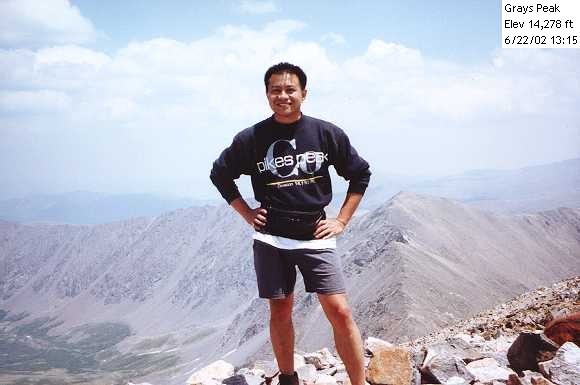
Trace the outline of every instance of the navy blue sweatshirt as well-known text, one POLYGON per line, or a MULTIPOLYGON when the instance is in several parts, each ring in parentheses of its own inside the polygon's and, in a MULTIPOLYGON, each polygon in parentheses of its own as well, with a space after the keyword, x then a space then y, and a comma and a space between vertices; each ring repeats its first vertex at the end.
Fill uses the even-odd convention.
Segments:
POLYGON ((328 167, 333 164, 337 173, 349 181, 349 192, 364 193, 370 179, 369 164, 357 154, 345 133, 338 127, 328 122, 303 115, 298 121, 290 124, 277 123, 273 116, 238 133, 229 147, 225 149, 214 163, 211 171, 210 178, 228 204, 241 195, 234 181, 242 174, 250 175, 255 197, 263 206, 270 205, 284 209, 310 211, 320 210, 330 203, 333 195, 328 167))

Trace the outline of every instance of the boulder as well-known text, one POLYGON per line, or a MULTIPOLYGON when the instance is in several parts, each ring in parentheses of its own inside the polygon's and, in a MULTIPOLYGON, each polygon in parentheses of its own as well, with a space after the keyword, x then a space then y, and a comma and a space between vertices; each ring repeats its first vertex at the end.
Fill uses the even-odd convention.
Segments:
POLYGON ((319 374, 317 380, 316 379, 316 384, 318 384, 323 385, 321 384, 328 385, 337 385, 337 383, 336 379, 332 376, 324 374, 319 374))
POLYGON ((466 354, 462 348, 454 347, 444 343, 431 344, 427 349, 427 353, 420 371, 425 376, 424 380, 430 381, 435 380, 445 384, 449 383, 458 384, 468 384, 473 380, 473 376, 467 371, 465 363, 460 357, 466 354))
POLYGON ((520 378, 522 385, 532 385, 534 381, 538 381, 542 378, 544 378, 542 374, 537 372, 526 370, 525 370, 520 378))
POLYGON ((386 347, 376 350, 371 360, 367 372, 367 381, 372 384, 405 385, 411 385, 415 383, 416 375, 410 352, 408 349, 401 347, 386 347))
POLYGON ((442 383, 442 384, 447 385, 462 385, 469 384, 469 382, 467 382, 465 378, 461 377, 457 377, 455 376, 448 379, 448 380, 442 383))
POLYGON ((472 361, 477 360, 483 358, 481 352, 482 342, 483 338, 479 337, 471 338, 470 336, 463 334, 459 334, 446 339, 446 345, 450 347, 454 351, 454 355, 466 361, 472 361))
POLYGON ((186 383, 189 385, 219 385, 225 379, 230 377, 234 375, 234 366, 222 360, 219 360, 197 371, 190 376, 186 383))
POLYGON ((551 340, 561 346, 562 345, 567 342, 573 342, 577 345, 580 345, 580 311, 561 318, 555 319, 547 324, 544 330, 544 334, 551 340))
POLYGON ((474 379, 467 369, 465 363, 460 359, 456 357, 448 355, 437 355, 429 360, 422 368, 422 372, 443 384, 449 385, 451 384, 458 385, 469 384, 474 379))
POLYGON ((501 334, 494 339, 484 342, 482 348, 482 352, 505 352, 507 355, 507 352, 512 345, 516 338, 515 336, 508 336, 501 334))
POLYGON ((580 382, 580 349, 574 342, 565 342, 558 350, 550 366, 550 378, 553 383, 560 385, 578 385, 580 382))
POLYGON ((532 381, 532 385, 556 385, 544 377, 540 377, 542 378, 532 378, 531 383, 532 381))
POLYGON ((305 359, 302 355, 294 353, 294 367, 295 369, 300 368, 300 367, 305 365, 306 364, 305 359))
POLYGON ((432 344, 427 347, 427 353, 424 361, 427 362, 433 357, 437 355, 441 355, 457 357, 458 359, 470 361, 476 360, 482 358, 482 353, 470 345, 462 339, 452 337, 447 340, 447 342, 440 342, 432 344))
POLYGON ((298 378, 305 383, 310 383, 311 384, 316 382, 318 377, 318 373, 316 368, 314 365, 310 364, 306 364, 298 368, 296 368, 296 372, 298 373, 298 378))
POLYGON ((337 367, 330 367, 330 368, 319 370, 319 374, 323 374, 327 375, 334 376, 338 371, 337 367))
POLYGON ((348 380, 348 375, 346 371, 338 371, 334 376, 335 380, 339 383, 346 383, 347 378, 348 380))
POLYGON ((222 383, 228 385, 260 385, 265 382, 265 378, 251 374, 241 374, 239 373, 223 380, 222 383))
POLYGON ((272 378, 276 376, 278 374, 279 370, 277 363, 274 361, 264 361, 260 360, 255 362, 253 368, 250 370, 254 372, 254 373, 258 373, 263 372, 265 377, 268 378, 272 378))
POLYGON ((420 368, 423 364, 424 361, 426 357, 426 350, 422 348, 418 348, 416 347, 411 350, 412 359, 416 367, 420 368))
POLYGON ((501 367, 495 359, 491 358, 485 358, 480 360, 474 361, 467 364, 467 369, 472 376, 478 381, 482 383, 491 383, 494 381, 507 382, 511 374, 516 374, 512 371, 501 367))
POLYGON ((240 368, 236 373, 238 375, 248 375, 260 377, 265 377, 265 373, 263 370, 259 369, 240 368))
POLYGON ((312 364, 319 370, 325 369, 336 366, 338 364, 338 360, 334 356, 327 348, 325 348, 313 353, 308 353, 304 354, 304 359, 306 364, 312 364))
POLYGON ((514 373, 508 376, 508 379, 506 383, 508 385, 523 385, 518 375, 514 373))
POLYGON ((558 348, 558 346, 540 332, 523 332, 518 336, 509 349, 507 355, 511 368, 520 374, 525 370, 539 371, 538 362, 548 360, 552 358, 558 348))
POLYGON ((549 361, 539 362, 538 364, 539 370, 545 377, 549 378, 550 376, 550 372, 549 372, 552 361, 553 360, 547 360, 549 361))
POLYGON ((376 338, 372 337, 368 337, 364 342, 364 347, 365 351, 372 355, 373 355, 378 351, 384 348, 389 348, 394 346, 390 343, 386 341, 376 338))

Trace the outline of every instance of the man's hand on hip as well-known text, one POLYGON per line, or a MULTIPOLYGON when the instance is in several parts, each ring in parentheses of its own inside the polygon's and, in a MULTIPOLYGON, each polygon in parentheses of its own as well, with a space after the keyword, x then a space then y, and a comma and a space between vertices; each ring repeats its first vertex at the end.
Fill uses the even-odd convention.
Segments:
POLYGON ((267 213, 266 209, 260 208, 251 209, 242 197, 239 197, 230 202, 230 204, 244 219, 247 223, 251 225, 255 230, 259 230, 265 225, 267 221, 266 217, 267 213))
POLYGON ((266 209, 258 207, 249 211, 247 217, 245 217, 246 221, 251 225, 252 225, 255 230, 258 230, 265 226, 267 221, 266 217, 267 213, 266 209))
POLYGON ((318 224, 313 236, 317 239, 328 239, 339 234, 343 232, 345 228, 344 224, 338 220, 334 218, 330 218, 325 220, 321 220, 318 224))

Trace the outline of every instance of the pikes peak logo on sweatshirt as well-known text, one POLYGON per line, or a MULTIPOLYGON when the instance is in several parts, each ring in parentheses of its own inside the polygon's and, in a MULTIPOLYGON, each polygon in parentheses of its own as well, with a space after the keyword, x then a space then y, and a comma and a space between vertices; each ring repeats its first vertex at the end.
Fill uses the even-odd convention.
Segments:
POLYGON ((318 151, 307 151, 299 154, 295 154, 296 150, 296 139, 287 140, 283 139, 274 142, 270 145, 264 159, 256 164, 259 173, 269 171, 278 178, 287 178, 293 176, 299 176, 299 170, 306 174, 313 174, 321 168, 324 161, 328 161, 328 154, 318 151))

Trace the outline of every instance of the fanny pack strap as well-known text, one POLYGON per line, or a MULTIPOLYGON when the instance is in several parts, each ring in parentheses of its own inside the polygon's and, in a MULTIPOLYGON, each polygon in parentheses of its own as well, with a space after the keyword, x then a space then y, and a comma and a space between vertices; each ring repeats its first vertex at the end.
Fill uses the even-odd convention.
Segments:
POLYGON ((307 211, 291 210, 276 208, 270 205, 266 205, 268 206, 264 207, 268 212, 272 212, 274 214, 288 215, 295 216, 300 217, 298 216, 309 217, 314 217, 322 215, 325 218, 325 214, 323 209, 314 211, 307 211))

